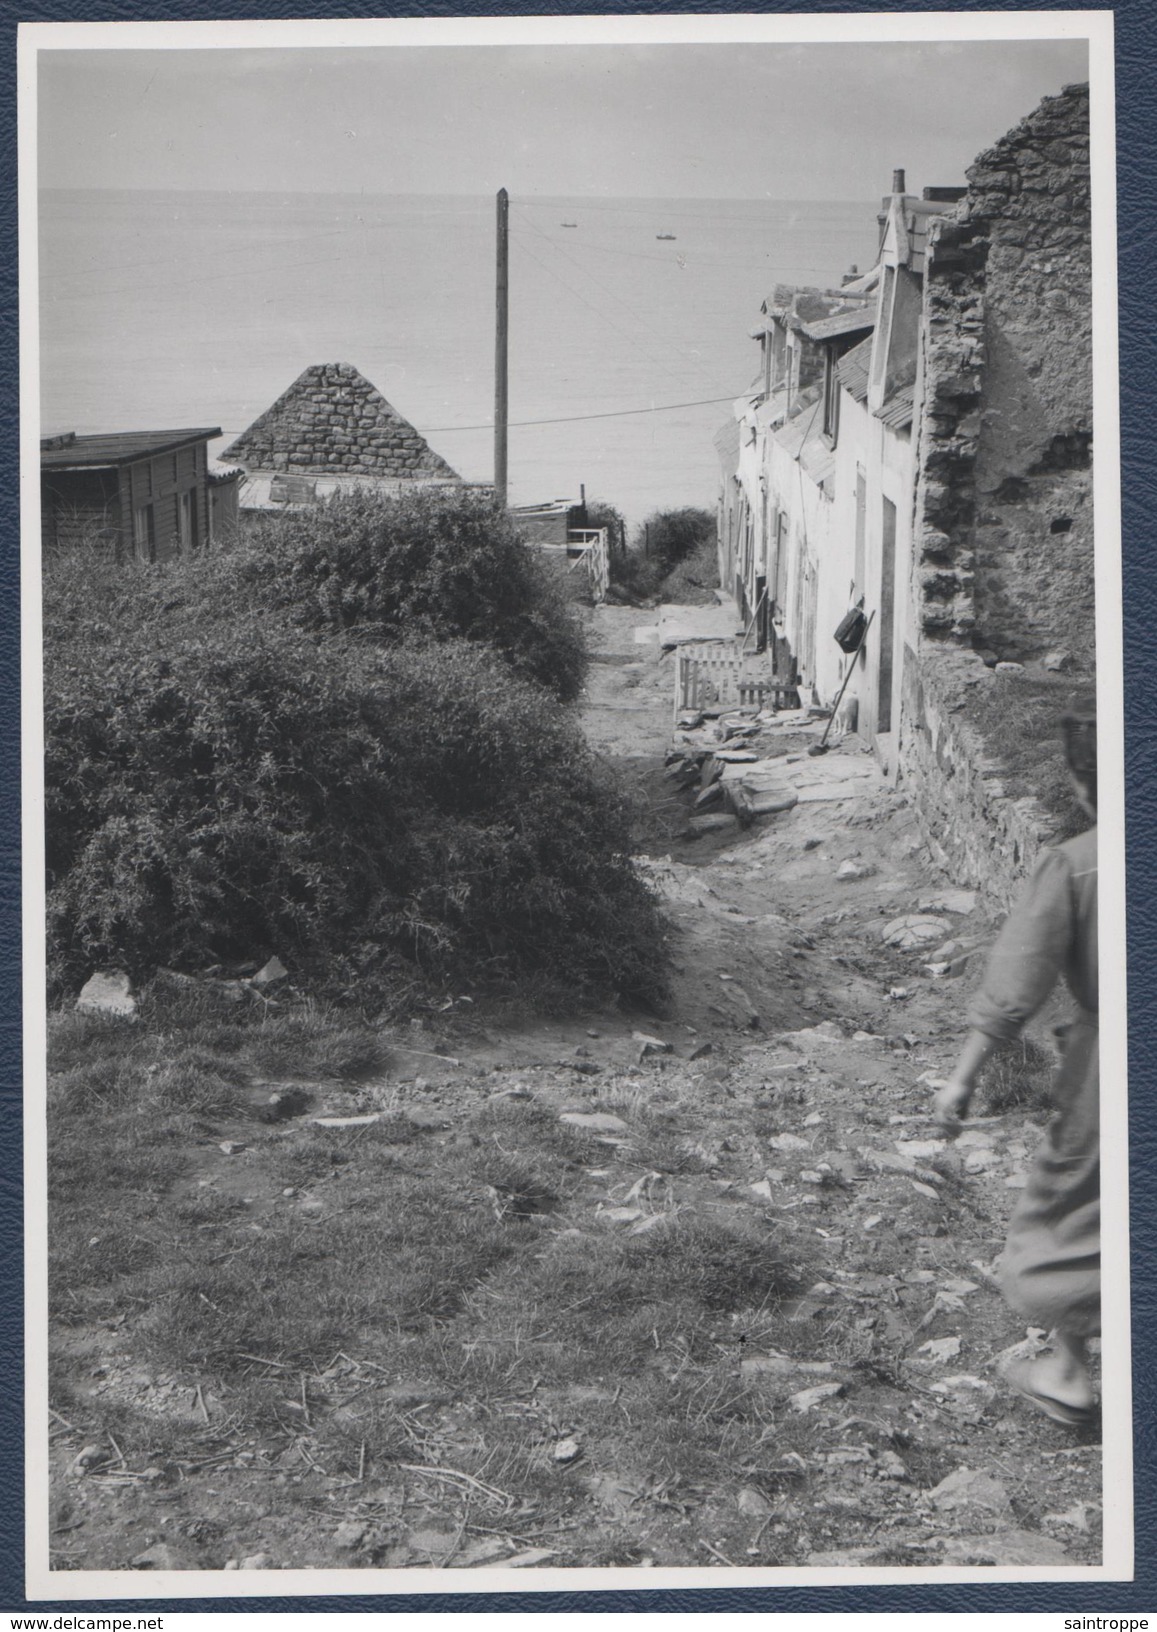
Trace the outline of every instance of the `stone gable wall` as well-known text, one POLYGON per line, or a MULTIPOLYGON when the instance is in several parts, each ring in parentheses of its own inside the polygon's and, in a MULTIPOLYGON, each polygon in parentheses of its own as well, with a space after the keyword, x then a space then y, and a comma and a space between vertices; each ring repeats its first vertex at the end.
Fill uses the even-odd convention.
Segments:
POLYGON ((221 456, 252 469, 298 474, 362 475, 383 478, 427 478, 452 479, 457 475, 357 369, 348 364, 324 364, 307 368, 283 396, 253 423, 221 456))

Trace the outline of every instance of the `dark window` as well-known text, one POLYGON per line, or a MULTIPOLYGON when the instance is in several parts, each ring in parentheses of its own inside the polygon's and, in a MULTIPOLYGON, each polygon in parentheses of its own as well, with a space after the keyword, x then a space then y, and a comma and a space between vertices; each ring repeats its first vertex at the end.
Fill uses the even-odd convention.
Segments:
POLYGON ((833 445, 837 441, 838 433, 840 396, 840 386, 836 368, 837 360, 837 349, 833 344, 825 347, 823 433, 833 445))

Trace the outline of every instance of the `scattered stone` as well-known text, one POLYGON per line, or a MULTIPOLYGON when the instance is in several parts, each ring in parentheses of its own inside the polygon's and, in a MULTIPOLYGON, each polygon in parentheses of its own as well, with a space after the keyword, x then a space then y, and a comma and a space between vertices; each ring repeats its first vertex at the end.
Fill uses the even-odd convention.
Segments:
POLYGON ((866 1564, 886 1550, 881 1546, 865 1546, 828 1550, 809 1553, 806 1560, 808 1565, 822 1567, 858 1566, 866 1564))
POLYGON ((982 1148, 971 1151, 964 1159, 964 1171, 969 1174, 979 1174, 1001 1165, 1002 1158, 995 1150, 982 1148))
POLYGON ((892 921, 883 928, 882 937, 885 943, 903 950, 914 949, 942 939, 947 926, 942 919, 916 914, 909 914, 892 921))
POLYGON ((813 1375, 830 1376, 834 1373, 833 1363, 826 1361, 806 1361, 775 1353, 750 1357, 740 1362, 740 1371, 743 1376, 773 1375, 778 1376, 813 1375))
POLYGON ((823 841, 819 838, 815 837, 811 837, 804 841, 803 848, 806 853, 820 847, 823 841))
POLYGON ((417 1106, 408 1106, 403 1113, 404 1120, 411 1126, 421 1131, 435 1131, 447 1127, 448 1117, 439 1111, 417 1106))
POLYGON ((481 1567, 523 1568, 535 1566, 557 1556, 556 1550, 543 1548, 531 1548, 502 1559, 498 1559, 481 1567))
POLYGON ((738 825, 735 815, 721 812, 689 817, 685 829, 685 836, 691 840, 712 833, 731 831, 737 831, 738 825))
POLYGON ((130 977, 122 970, 96 972, 85 984, 76 1001, 77 1012, 96 1013, 124 1019, 135 1019, 138 1012, 137 1000, 132 994, 130 977))
POLYGON ((690 1053, 688 1057, 692 1062, 708 1055, 713 1052, 713 1044, 709 1041, 705 1041, 698 1044, 690 1053))
POLYGON ((910 1179, 910 1183, 913 1189, 922 1195, 935 1201, 939 1201, 940 1197, 937 1191, 930 1185, 922 1182, 916 1179, 910 1179))
POLYGON ((633 1040, 639 1047, 640 1058, 657 1054, 671 1054, 673 1045, 662 1039, 636 1030, 632 1035, 633 1040))
POLYGON ((338 1551, 347 1551, 352 1550, 358 1546, 366 1534, 367 1525, 354 1520, 345 1520, 338 1528, 333 1537, 333 1544, 338 1551))
POLYGON ((1042 667, 1049 672, 1060 673, 1067 672, 1073 667, 1073 660, 1071 654, 1063 650, 1055 650, 1046 654, 1042 660, 1042 667))
POLYGON ((259 989, 270 986, 288 977, 289 972, 278 957, 275 955, 251 977, 251 984, 259 989))
POLYGON ((949 1359, 958 1357, 961 1349, 961 1340, 959 1336, 949 1336, 925 1341, 915 1353, 927 1356, 929 1360, 938 1363, 943 1363, 949 1359))
POLYGON ((995 663, 995 672, 999 674, 1014 675, 1022 674, 1025 672, 1024 665, 1018 662, 1003 660, 995 663))
POLYGON ((875 865, 868 863, 861 863, 853 859, 849 858, 841 862, 835 873, 836 881, 847 882, 862 880, 875 875, 877 871, 875 865))
POLYGON ((1070 1562, 1064 1547, 1054 1539, 1033 1532, 1010 1530, 993 1534, 959 1535, 945 1538, 943 1557, 945 1562, 964 1564, 1029 1565, 1053 1565, 1070 1562))
POLYGON ((603 1225, 614 1226, 637 1223, 643 1216, 643 1209, 621 1206, 601 1208, 596 1215, 598 1222, 603 1225))
POLYGON ((772 1201, 772 1191, 769 1179, 765 1178, 752 1184, 748 1188, 759 1198, 768 1202, 772 1201))
POLYGON ((910 1474, 905 1464, 896 1452, 886 1448, 878 1453, 876 1468, 877 1476, 883 1479, 904 1482, 910 1480, 910 1474))
POLYGON ((986 1473, 961 1466, 928 1493, 928 1500, 938 1511, 954 1511, 971 1508, 1002 1515, 1011 1512, 1011 1504, 1006 1486, 986 1473))
POLYGON ((918 912, 945 913, 958 916, 969 916, 976 908, 978 898, 976 891, 956 890, 945 890, 919 901, 917 905, 918 912))
POLYGON ((449 1554, 454 1548, 457 1539, 455 1533, 429 1528, 425 1528, 410 1533, 407 1537, 408 1545, 415 1551, 435 1555, 449 1554))
POLYGON ((865 1233, 870 1231, 878 1226, 883 1221, 881 1215, 871 1215, 863 1221, 862 1228, 865 1233))
POLYGON ((818 1126, 825 1121, 823 1113, 816 1111, 808 1115, 804 1120, 804 1127, 818 1126))
POLYGON ((768 1141, 770 1148, 782 1152, 809 1150, 812 1148, 809 1141, 797 1135, 789 1133, 783 1133, 773 1137, 768 1141))
POLYGON ((1082 1533, 1090 1533, 1089 1514, 1101 1511, 1101 1504, 1082 1501, 1077 1502, 1072 1508, 1063 1513, 1046 1514, 1041 1523, 1060 1526, 1077 1530, 1082 1533))
POLYGON ((177 1559, 171 1547, 164 1543, 154 1544, 134 1557, 132 1561, 132 1568, 150 1570, 175 1570, 180 1567, 177 1559))
POLYGON ((939 1139, 900 1141, 895 1141, 895 1148, 899 1154, 916 1159, 925 1159, 933 1157, 947 1148, 947 1141, 939 1139))
POLYGON ((227 1140, 221 1142, 218 1148, 227 1156, 232 1156, 244 1152, 247 1147, 244 1143, 227 1140))
POLYGON ((818 1385, 798 1392, 790 1396, 787 1403, 792 1411, 801 1414, 806 1414, 820 1405, 843 1393, 844 1385, 839 1382, 818 1385))
POLYGON ((380 1120, 383 1113, 376 1112, 362 1115, 343 1117, 315 1117, 311 1119, 311 1124, 316 1126, 332 1128, 344 1128, 368 1126, 380 1120))
MULTIPOLYGON (((833 1021, 824 1021, 813 1026, 783 1034, 783 1040, 803 1044, 813 1042, 844 1041, 844 1034, 839 1026, 833 1021)), ((783 1069, 790 1069, 789 1065, 783 1069)))
POLYGON ((569 1436, 556 1442, 552 1452, 552 1458, 555 1463, 561 1465, 567 1465, 576 1461, 582 1454, 581 1447, 575 1438, 569 1436))
POLYGON ((69 1467, 69 1473, 76 1476, 82 1476, 110 1460, 110 1452, 106 1448, 96 1444, 91 1444, 82 1448, 73 1460, 69 1467))
POLYGON ((738 1511, 742 1514, 754 1517, 763 1517, 773 1511, 773 1505, 761 1491, 753 1486, 744 1486, 738 1494, 737 1501, 738 1511))
POLYGON ((499 1561, 506 1550, 508 1544, 505 1539, 498 1537, 482 1538, 467 1547, 458 1555, 457 1562, 463 1567, 470 1567, 499 1561))
POLYGON ((614 1114, 606 1112, 585 1113, 572 1111, 562 1112, 558 1120, 593 1133, 625 1133, 629 1131, 627 1123, 614 1114))

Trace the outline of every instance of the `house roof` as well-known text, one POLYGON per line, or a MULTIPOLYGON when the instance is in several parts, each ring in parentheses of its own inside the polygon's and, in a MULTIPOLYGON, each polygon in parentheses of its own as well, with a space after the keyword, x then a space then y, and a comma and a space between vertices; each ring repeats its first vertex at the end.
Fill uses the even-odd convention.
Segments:
POLYGON ((869 334, 866 338, 847 352, 837 363, 837 376, 840 382, 858 402, 866 402, 869 388, 869 371, 871 359, 873 335, 869 334))
POLYGON ((819 341, 837 338, 844 335, 873 329, 875 320, 875 306, 859 305, 817 320, 800 322, 799 327, 808 338, 819 341))
MULTIPOLYGON (((395 496, 414 489, 414 477, 370 477, 363 475, 322 475, 257 470, 239 473, 242 477, 238 501, 242 510, 282 513, 321 504, 338 495, 358 491, 371 491, 387 496, 395 496)), ((470 486, 485 490, 490 484, 462 484, 456 476, 444 477, 418 477, 421 486, 470 486)))
POLYGON ((722 464, 730 471, 734 469, 740 450, 740 428, 737 420, 733 419, 722 425, 713 438, 714 444, 722 464))
POLYGON ((871 325, 871 317, 864 320, 867 313, 874 312, 874 301, 866 288, 843 288, 835 290, 777 284, 763 303, 764 324, 751 332, 759 334, 773 318, 813 339, 822 339, 871 325), (825 324, 835 325, 822 333, 825 324))
POLYGON ((73 433, 43 438, 41 442, 40 459, 42 470, 56 470, 116 467, 196 443, 205 442, 220 434, 219 427, 195 427, 180 429, 77 435, 73 433))
POLYGON ((911 424, 914 413, 914 389, 911 384, 897 389, 891 396, 876 412, 876 416, 883 423, 893 429, 903 429, 911 424))
POLYGON ((354 366, 339 363, 312 365, 220 455, 222 459, 243 465, 246 470, 394 480, 458 480, 457 473, 428 445, 422 436, 354 366))

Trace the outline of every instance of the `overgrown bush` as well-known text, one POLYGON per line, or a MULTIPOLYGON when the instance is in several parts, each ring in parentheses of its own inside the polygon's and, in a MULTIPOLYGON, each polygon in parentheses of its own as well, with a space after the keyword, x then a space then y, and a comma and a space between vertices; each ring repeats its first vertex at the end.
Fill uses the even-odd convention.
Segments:
MULTIPOLYGON (((224 956, 273 951, 329 988, 383 1002, 420 982, 452 982, 479 990, 510 983, 545 1002, 580 1001, 613 992, 653 1000, 662 987, 658 913, 628 858, 628 818, 575 727, 543 689, 513 676, 508 666, 476 640, 366 642, 348 633, 306 632, 255 594, 249 616, 240 595, 231 617, 221 597, 229 572, 206 561, 206 598, 199 602, 189 570, 88 574, 76 559, 46 576, 46 799, 50 975, 57 991, 72 989, 96 967, 118 964, 139 976, 162 964, 194 969, 224 956)), ((352 624, 383 604, 355 569, 353 507, 328 560, 288 550, 281 563, 308 562, 323 606, 353 609, 352 624)))
POLYGON ((636 545, 645 538, 647 556, 657 563, 662 576, 666 576, 681 562, 698 551, 705 542, 714 541, 716 530, 715 515, 709 510, 692 507, 652 513, 642 525, 636 545))
POLYGON ((290 613, 304 628, 334 632, 356 631, 391 641, 416 635, 438 640, 461 638, 496 647, 516 674, 545 686, 566 702, 578 697, 587 668, 583 628, 534 553, 488 496, 457 488, 434 488, 388 499, 363 490, 337 496, 319 507, 263 519, 251 527, 242 554, 226 558, 225 581, 241 578, 259 584, 263 600, 290 613))
POLYGON ((718 577, 715 558, 716 524, 712 511, 687 506, 677 510, 653 512, 637 530, 630 548, 611 561, 612 582, 627 594, 643 600, 657 597, 684 602, 704 598, 718 577))

